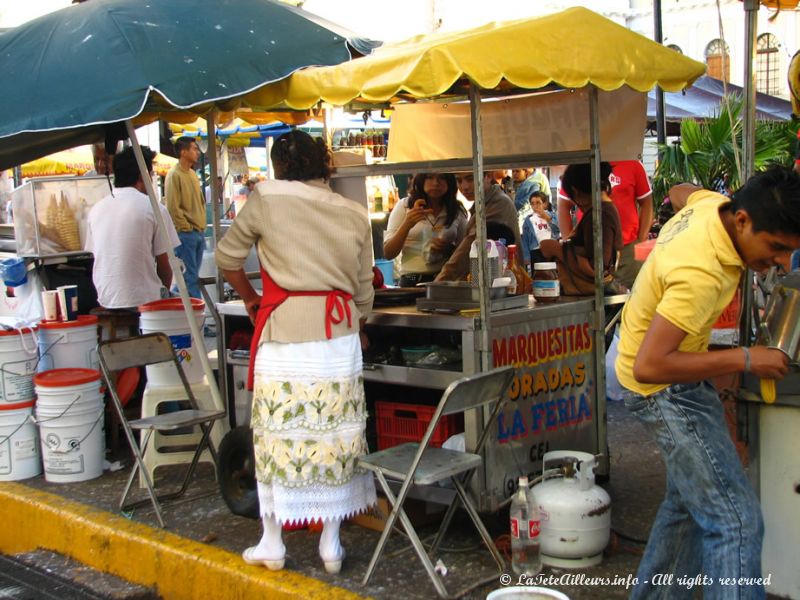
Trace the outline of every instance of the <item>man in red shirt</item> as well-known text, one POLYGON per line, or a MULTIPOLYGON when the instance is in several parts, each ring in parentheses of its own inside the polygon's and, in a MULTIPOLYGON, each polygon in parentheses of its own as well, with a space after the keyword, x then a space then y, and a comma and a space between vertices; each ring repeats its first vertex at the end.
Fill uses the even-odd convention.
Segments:
MULTIPOLYGON (((611 162, 612 173, 609 179, 611 186, 611 198, 618 210, 622 228, 623 248, 620 254, 616 276, 627 288, 631 288, 642 264, 634 259, 634 245, 646 240, 653 220, 652 192, 647 175, 641 162, 637 160, 611 162)), ((558 222, 563 238, 568 237, 574 228, 571 212, 575 205, 560 188, 558 198, 558 222)), ((580 218, 582 214, 577 214, 576 223, 580 218)))

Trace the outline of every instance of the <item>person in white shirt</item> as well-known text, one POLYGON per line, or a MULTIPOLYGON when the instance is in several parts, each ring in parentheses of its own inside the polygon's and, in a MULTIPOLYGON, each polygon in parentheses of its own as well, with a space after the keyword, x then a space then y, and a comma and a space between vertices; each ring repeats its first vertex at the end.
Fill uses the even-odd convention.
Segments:
MULTIPOLYGON (((93 281, 98 294, 98 302, 102 307, 112 309, 135 309, 141 304, 160 299, 171 283, 172 273, 167 254, 167 244, 160 233, 158 221, 152 209, 132 148, 127 148, 114 156, 113 165, 115 187, 112 193, 97 203, 89 213, 86 249, 94 254, 93 281)), ((175 248, 181 243, 165 207, 160 206, 170 244, 175 248)), ((155 152, 142 146, 146 166, 150 172, 155 152)))

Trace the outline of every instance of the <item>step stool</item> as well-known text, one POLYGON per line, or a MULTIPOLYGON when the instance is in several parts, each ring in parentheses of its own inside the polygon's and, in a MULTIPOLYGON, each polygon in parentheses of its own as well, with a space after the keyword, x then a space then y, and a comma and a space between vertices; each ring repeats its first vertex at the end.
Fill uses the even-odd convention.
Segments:
MULTIPOLYGON (((154 473, 157 468, 165 465, 190 464, 194 453, 194 449, 200 441, 201 433, 198 426, 193 433, 185 434, 164 435, 158 432, 153 432, 144 451, 144 463, 149 476, 154 482, 154 473), (192 446, 191 450, 169 450, 178 446, 192 446)), ((157 415, 160 403, 186 400, 186 393, 183 386, 162 386, 152 387, 148 383, 143 394, 141 414, 142 418, 157 415)), ((199 405, 203 405, 206 399, 210 405, 212 398, 209 385, 204 377, 203 382, 190 385, 199 405)), ((207 448, 201 455, 200 462, 207 462, 217 467, 210 453, 207 448)), ((145 488, 144 476, 140 472, 139 479, 139 488, 145 488)))
MULTIPOLYGON (((103 341, 138 335, 139 329, 139 313, 134 311, 121 309, 109 309, 99 306, 90 310, 89 314, 98 317, 99 340, 103 341)), ((119 448, 120 432, 121 425, 117 413, 113 410, 109 409, 110 447, 112 453, 116 454, 119 448)), ((114 375, 116 381, 118 374, 114 375)))

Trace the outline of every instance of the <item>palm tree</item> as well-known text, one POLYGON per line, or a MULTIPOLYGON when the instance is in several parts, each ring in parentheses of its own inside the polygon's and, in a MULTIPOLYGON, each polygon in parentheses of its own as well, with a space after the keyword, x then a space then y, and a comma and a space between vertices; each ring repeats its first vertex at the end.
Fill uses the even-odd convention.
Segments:
MULTIPOLYGON (((681 123, 680 139, 676 143, 659 145, 661 157, 653 179, 654 196, 657 202, 666 197, 670 186, 683 182, 692 182, 704 188, 724 192, 737 189, 741 184, 741 160, 742 128, 741 113, 744 102, 740 94, 727 97, 721 104, 719 114, 705 120, 684 119, 681 123)), ((755 133, 755 170, 760 171, 773 164, 791 165, 796 141, 797 123, 769 121, 757 121, 755 133)))

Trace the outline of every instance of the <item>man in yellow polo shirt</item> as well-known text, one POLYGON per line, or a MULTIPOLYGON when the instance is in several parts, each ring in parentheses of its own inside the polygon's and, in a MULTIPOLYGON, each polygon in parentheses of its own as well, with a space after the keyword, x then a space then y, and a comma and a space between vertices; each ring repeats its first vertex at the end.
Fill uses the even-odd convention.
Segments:
POLYGON ((637 575, 638 583, 630 598, 668 597, 671 593, 657 586, 656 573, 707 577, 703 591, 709 597, 764 598, 763 585, 721 585, 721 579, 760 578, 763 522, 757 498, 749 485, 728 432, 721 403, 709 378, 744 371, 764 378, 781 379, 788 371, 788 358, 780 351, 759 346, 707 351, 712 325, 731 300, 746 266, 760 272, 776 265, 788 270, 791 252, 800 246, 800 177, 787 168, 775 167, 754 176, 730 198, 686 184, 674 187, 669 194, 675 205, 686 205, 662 229, 655 248, 641 270, 623 312, 616 372, 623 387, 625 405, 651 430, 661 450, 667 470, 666 495, 656 517, 637 575))

